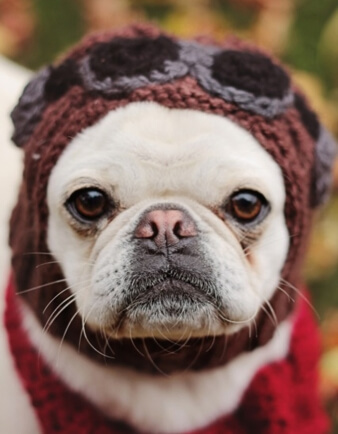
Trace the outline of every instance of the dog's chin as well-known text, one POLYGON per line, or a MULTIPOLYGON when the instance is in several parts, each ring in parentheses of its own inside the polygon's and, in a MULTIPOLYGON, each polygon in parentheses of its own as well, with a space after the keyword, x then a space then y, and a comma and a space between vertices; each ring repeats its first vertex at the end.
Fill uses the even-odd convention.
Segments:
POLYGON ((112 351, 114 362, 121 366, 127 367, 137 372, 170 375, 195 370, 200 371, 213 368, 221 365, 232 355, 232 349, 228 348, 228 338, 241 328, 249 326, 250 321, 239 321, 226 319, 225 309, 217 304, 221 302, 214 295, 202 290, 198 285, 176 279, 171 277, 149 287, 136 297, 128 297, 128 305, 120 311, 119 320, 112 319, 110 326, 105 320, 105 326, 92 324, 88 324, 97 337, 104 335, 105 345, 104 353, 112 351))
POLYGON ((154 339, 179 343, 184 341, 188 342, 190 338, 205 338, 234 333, 244 325, 248 325, 250 321, 235 321, 227 318, 224 307, 222 308, 218 299, 213 295, 190 283, 171 278, 148 287, 146 291, 133 298, 129 298, 116 319, 105 318, 104 324, 87 323, 92 329, 101 332, 113 339, 154 339))
POLYGON ((197 286, 189 283, 174 279, 167 279, 148 288, 147 292, 130 301, 129 305, 121 313, 118 321, 114 321, 110 327, 94 327, 99 334, 104 334, 108 348, 114 348, 114 357, 118 363, 139 372, 156 372, 162 374, 169 375, 193 369, 203 370, 220 364, 224 356, 227 342, 226 335, 234 325, 223 317, 220 309, 211 295, 204 292, 197 286))
POLYGON ((211 297, 192 284, 173 279, 168 279, 153 286, 140 296, 133 300, 120 316, 115 332, 118 336, 141 337, 143 338, 152 337, 163 339, 179 340, 186 339, 190 337, 203 337, 210 332, 211 322, 219 323, 219 319, 217 313, 217 309, 211 297))

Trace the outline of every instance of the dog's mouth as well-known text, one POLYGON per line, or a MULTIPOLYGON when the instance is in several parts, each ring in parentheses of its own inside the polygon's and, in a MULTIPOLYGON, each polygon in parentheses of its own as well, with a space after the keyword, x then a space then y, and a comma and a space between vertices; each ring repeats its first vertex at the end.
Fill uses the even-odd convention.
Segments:
POLYGON ((120 335, 135 337, 156 337, 182 340, 194 336, 205 336, 210 328, 211 316, 215 321, 219 320, 217 316, 219 302, 215 291, 211 284, 189 273, 181 273, 180 277, 172 276, 178 273, 171 273, 165 275, 140 279, 130 292, 127 302, 120 315, 114 331, 120 335))
POLYGON ((126 366, 141 372, 167 375, 192 369, 197 370, 218 366, 230 353, 227 349, 228 339, 224 332, 225 317, 222 318, 222 305, 220 297, 210 275, 203 274, 180 268, 169 267, 159 272, 139 273, 132 281, 124 301, 121 305, 118 320, 97 330, 93 330, 88 335, 91 342, 100 342, 99 351, 101 355, 105 355, 105 363, 115 363, 122 366, 126 366), (220 324, 218 334, 213 331, 212 324, 220 324))
POLYGON ((121 313, 118 325, 118 332, 125 336, 124 338, 109 340, 115 351, 114 357, 136 370, 141 371, 167 375, 192 369, 198 370, 219 365, 224 357, 227 349, 227 340, 224 334, 217 336, 210 333, 210 321, 220 321, 218 315, 217 296, 212 284, 188 272, 180 274, 181 278, 171 276, 177 272, 172 272, 161 276, 141 278, 134 289, 134 294, 129 299, 129 304, 121 313))

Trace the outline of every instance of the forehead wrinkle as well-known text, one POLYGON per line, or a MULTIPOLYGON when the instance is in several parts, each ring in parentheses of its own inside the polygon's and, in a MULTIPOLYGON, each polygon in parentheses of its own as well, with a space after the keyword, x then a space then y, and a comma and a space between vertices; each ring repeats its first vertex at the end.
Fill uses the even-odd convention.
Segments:
POLYGON ((185 167, 189 166, 193 167, 200 163, 202 151, 201 147, 194 146, 194 144, 187 143, 177 144, 171 144, 163 143, 160 139, 156 143, 152 144, 151 143, 143 144, 135 148, 134 154, 138 162, 139 162, 146 167, 151 166, 155 168, 165 169, 165 170, 185 167))

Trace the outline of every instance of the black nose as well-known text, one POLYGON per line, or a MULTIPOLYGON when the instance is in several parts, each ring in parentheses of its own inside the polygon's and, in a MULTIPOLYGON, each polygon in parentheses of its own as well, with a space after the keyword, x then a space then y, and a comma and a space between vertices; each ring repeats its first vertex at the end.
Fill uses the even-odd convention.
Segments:
POLYGON ((196 237, 197 233, 197 228, 191 216, 184 211, 177 209, 156 209, 148 212, 144 215, 134 231, 135 238, 142 240, 150 240, 159 248, 167 247, 176 245, 183 239, 196 237))

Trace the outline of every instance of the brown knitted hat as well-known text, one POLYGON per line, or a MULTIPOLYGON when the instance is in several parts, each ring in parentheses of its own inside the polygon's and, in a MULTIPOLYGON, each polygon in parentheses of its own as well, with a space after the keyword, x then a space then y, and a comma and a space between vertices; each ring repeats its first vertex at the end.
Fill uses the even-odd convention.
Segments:
MULTIPOLYGON (((324 202, 328 194, 335 148, 333 139, 318 121, 301 92, 294 87, 287 72, 275 61, 252 46, 233 40, 220 44, 200 39, 189 41, 176 39, 153 28, 134 26, 115 33, 108 32, 89 36, 76 47, 58 64, 41 70, 26 87, 12 115, 15 128, 13 141, 25 151, 25 168, 19 199, 12 216, 10 242, 13 252, 12 262, 17 290, 33 308, 44 326, 56 305, 52 302, 46 311, 42 313, 49 300, 64 288, 62 271, 56 264, 37 266, 51 261, 46 243, 47 218, 46 189, 50 173, 60 155, 73 137, 85 128, 95 123, 110 111, 135 101, 154 101, 170 108, 193 109, 224 116, 248 130, 281 167, 287 195, 285 213, 290 239, 290 246, 282 277, 291 284, 277 292, 270 301, 276 312, 279 321, 283 320, 294 307, 286 293, 296 296, 290 286, 299 284, 300 265, 308 237, 313 209, 324 202), (40 289, 28 290, 41 285, 40 289)), ((243 350, 249 350, 266 342, 272 336, 274 327, 262 310, 257 320, 258 333, 256 337, 249 338, 246 329, 229 338, 224 356, 224 338, 217 346, 217 338, 213 350, 195 360, 192 368, 211 367, 225 362, 243 350)), ((113 343, 115 355, 114 363, 141 366, 134 348, 127 340, 113 343)), ((61 336, 76 307, 71 306, 63 311, 50 329, 52 333, 61 336)), ((153 342, 149 342, 153 357, 168 372, 178 369, 171 366, 169 354, 166 359, 153 342)), ((81 323, 75 319, 65 338, 78 345, 81 323)), ((181 359, 195 358, 191 344, 189 351, 179 348, 181 359)), ((101 358, 85 344, 81 343, 83 351, 92 357, 101 358)), ((143 368, 152 372, 149 364, 143 368)))

